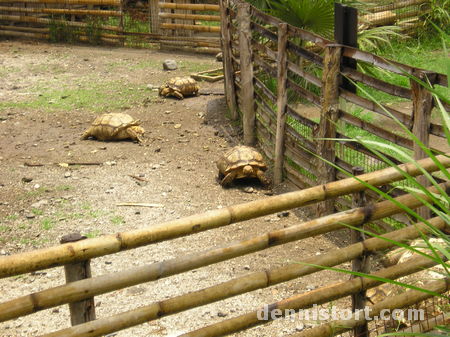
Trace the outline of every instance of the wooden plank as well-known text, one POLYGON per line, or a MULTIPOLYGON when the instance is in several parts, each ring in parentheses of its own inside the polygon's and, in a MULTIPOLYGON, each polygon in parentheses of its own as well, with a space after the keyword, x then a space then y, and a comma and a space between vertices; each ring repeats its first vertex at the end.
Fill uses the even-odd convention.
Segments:
POLYGON ((293 142, 286 141, 286 148, 285 155, 291 159, 295 158, 295 159, 298 163, 302 163, 300 165, 308 171, 317 176, 316 167, 313 163, 313 158, 310 154, 308 160, 305 159, 309 156, 305 155, 305 154, 309 154, 305 151, 301 151, 295 147, 293 142))
POLYGON ((413 149, 413 141, 410 139, 397 134, 391 132, 385 128, 382 127, 360 119, 340 109, 339 113, 340 119, 346 122, 351 125, 358 127, 371 133, 375 135, 391 142, 409 149, 413 149))
POLYGON ((371 76, 360 72, 354 69, 348 67, 344 67, 344 69, 340 73, 344 75, 355 81, 357 81, 369 86, 394 96, 400 97, 408 99, 411 99, 411 89, 391 84, 371 76))
POLYGON ((296 170, 290 166, 286 164, 286 178, 291 181, 294 185, 298 186, 300 189, 304 189, 310 187, 315 186, 317 183, 310 180, 305 176, 301 174, 296 170))
POLYGON ((316 144, 299 133, 290 125, 286 125, 286 133, 291 137, 297 142, 307 149, 309 151, 312 153, 316 153, 316 144))
POLYGON ((429 0, 409 0, 405 1, 396 1, 391 3, 387 5, 372 7, 373 8, 369 8, 366 10, 373 13, 378 12, 382 12, 384 11, 397 9, 412 6, 416 6, 425 3, 429 2, 429 0))
POLYGON ((121 2, 120 0, 62 0, 22 0, 18 1, 4 0, 0 0, 0 3, 31 3, 35 4, 40 3, 49 4, 53 4, 76 5, 85 5, 112 6, 120 6, 121 2))
POLYGON ((286 51, 287 41, 287 24, 283 23, 280 23, 278 29, 277 66, 278 71, 277 76, 277 124, 275 150, 274 175, 274 184, 278 184, 282 182, 283 178, 284 148, 284 140, 286 119, 287 97, 287 55, 286 51))
POLYGON ((299 46, 290 41, 288 41, 287 46, 288 50, 294 54, 311 62, 317 65, 322 66, 323 66, 323 58, 319 55, 318 55, 299 46))
POLYGON ((235 75, 234 68, 232 62, 233 55, 231 49, 231 36, 230 25, 231 25, 228 11, 229 5, 228 0, 221 0, 220 3, 221 29, 221 39, 223 58, 224 80, 225 96, 232 120, 239 120, 239 115, 237 109, 236 95, 235 82, 235 75))
POLYGON ((255 94, 258 99, 259 97, 259 100, 255 100, 255 103, 263 112, 267 114, 268 118, 270 118, 272 121, 274 125, 274 129, 275 131, 276 121, 276 114, 272 109, 271 107, 266 101, 259 93, 255 91, 255 94))
POLYGON ((301 38, 302 40, 312 42, 316 45, 317 45, 323 48, 324 47, 329 44, 335 43, 332 41, 324 38, 316 34, 291 25, 289 25, 288 28, 288 34, 291 36, 297 36, 301 38))
POLYGON ((251 25, 252 30, 256 31, 258 33, 264 37, 275 43, 277 42, 277 34, 271 31, 259 24, 255 22, 252 22, 251 25))
POLYGON ((276 53, 265 45, 260 43, 260 42, 252 38, 252 47, 253 47, 255 51, 259 51, 262 55, 259 55, 263 60, 272 62, 276 63, 277 57, 276 53))
POLYGON ((308 82, 317 86, 320 88, 322 87, 322 83, 320 79, 313 75, 303 70, 296 64, 290 61, 288 61, 288 70, 303 78, 308 82))
POLYGON ((387 117, 391 118, 387 112, 386 114, 385 109, 398 119, 402 123, 409 128, 412 127, 412 123, 411 116, 389 107, 385 105, 381 105, 385 108, 383 110, 377 103, 370 100, 357 95, 348 91, 341 89, 340 92, 340 96, 350 102, 360 106, 366 109, 380 114, 387 117))
POLYGON ((298 111, 294 110, 291 106, 288 105, 287 112, 288 110, 288 115, 303 124, 304 124, 314 130, 317 126, 318 128, 318 123, 315 122, 301 115, 298 111))
POLYGON ((268 73, 271 77, 275 78, 276 76, 276 68, 273 66, 269 64, 257 53, 256 52, 253 56, 254 64, 259 66, 263 68, 264 71, 268 73))
POLYGON ((159 14, 160 14, 159 0, 149 0, 149 9, 150 13, 149 17, 150 21, 150 28, 152 33, 155 34, 159 34, 161 33, 160 28, 160 18, 159 14))
POLYGON ((254 7, 252 7, 251 15, 260 20, 265 24, 269 24, 273 26, 278 26, 278 24, 283 23, 283 21, 273 16, 269 15, 254 7))
POLYGON ((266 87, 262 81, 255 77, 254 81, 255 87, 256 87, 262 91, 269 99, 272 103, 275 103, 276 101, 276 96, 266 87))
POLYGON ((430 126, 430 134, 432 134, 439 137, 446 138, 446 134, 445 133, 444 128, 442 125, 431 123, 430 126))
POLYGON ((321 105, 321 101, 320 97, 314 94, 306 89, 303 88, 288 78, 287 82, 288 88, 289 88, 293 90, 299 95, 315 105, 319 106, 321 105))
MULTIPOLYGON (((335 141, 331 139, 336 138, 336 124, 338 119, 339 105, 339 89, 340 75, 341 53, 341 48, 336 45, 327 45, 325 49, 324 64, 322 79, 322 92, 321 117, 317 134, 317 153, 320 158, 317 162, 318 173, 318 184, 324 184, 336 180, 336 169, 323 160, 334 163, 336 158, 335 149, 335 141)), ((328 200, 317 204, 317 213, 320 217, 334 212, 334 200, 328 200)))

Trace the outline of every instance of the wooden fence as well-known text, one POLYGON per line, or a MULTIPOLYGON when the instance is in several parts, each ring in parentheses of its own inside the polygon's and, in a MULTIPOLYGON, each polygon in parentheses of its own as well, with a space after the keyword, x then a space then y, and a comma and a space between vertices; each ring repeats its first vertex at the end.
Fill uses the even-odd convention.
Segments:
MULTIPOLYGON (((441 74, 400 64, 348 46, 340 45, 304 30, 289 25, 274 17, 268 15, 239 0, 222 0, 222 29, 226 98, 232 116, 236 119, 241 117, 244 134, 244 142, 249 145, 257 143, 274 163, 275 184, 285 177, 299 187, 304 188, 346 177, 345 172, 351 173, 354 167, 361 167, 364 172, 369 172, 385 167, 385 163, 358 142, 350 142, 349 137, 364 135, 410 154, 417 159, 423 158, 424 154, 421 149, 393 119, 396 119, 425 145, 429 145, 438 152, 449 151, 444 130, 438 118, 432 117, 434 101, 432 94, 409 76, 414 76, 434 86, 447 86, 447 77, 441 74), (400 102, 396 105, 374 103, 368 96, 377 94, 400 102), (351 90, 341 84, 344 77, 360 85, 362 89, 351 90), (353 60, 360 68, 346 66, 343 60, 353 60), (324 158, 337 166, 339 170, 316 157, 324 158), (361 72, 362 67, 371 72, 361 72)), ((340 198, 336 204, 330 202, 320 211, 330 213, 336 205, 340 210, 350 206, 351 198, 340 198)), ((399 157, 393 151, 385 154, 393 163, 400 163, 399 157)), ((396 219, 384 219, 389 224, 395 223, 396 219)), ((367 193, 369 199, 376 198, 375 194, 367 193)), ((397 188, 393 193, 402 193, 397 188)))
MULTIPOLYGON (((375 237, 305 259, 298 263, 292 263, 262 272, 255 272, 206 288, 153 303, 140 303, 140 307, 108 317, 95 318, 94 303, 95 296, 134 285, 152 281, 280 245, 344 228, 345 224, 356 226, 404 211, 396 202, 385 201, 308 221, 294 226, 265 233, 228 246, 195 253, 122 271, 91 278, 87 260, 228 225, 238 222, 330 199, 342 195, 364 191, 366 187, 361 180, 378 187, 404 179, 402 173, 394 167, 358 176, 358 180, 351 178, 246 203, 227 207, 141 229, 91 239, 69 238, 62 245, 6 256, 0 256, 0 279, 57 266, 65 265, 68 284, 35 292, 0 304, 0 322, 9 320, 67 303, 71 304, 72 326, 43 335, 49 337, 100 336, 241 294, 298 278, 322 270, 314 265, 334 266, 395 247, 392 240, 404 242, 426 235, 431 227, 421 223, 383 235, 390 240, 375 237), (85 275, 78 281, 73 276, 73 268, 82 270, 85 275)), ((382 283, 379 278, 395 279, 435 266, 436 260, 420 256, 406 262, 372 272, 379 279, 360 277, 305 293, 270 304, 270 310, 287 309, 295 310, 309 308, 316 304, 326 303, 376 287, 382 283)), ((274 319, 272 314, 267 320, 260 320, 255 310, 194 331, 181 336, 224 336, 274 319)), ((372 313, 376 313, 382 308, 400 308, 430 298, 432 294, 413 291, 374 305, 372 313)), ((419 160, 419 166, 408 164, 398 167, 414 177, 422 174, 421 168, 430 173, 439 170, 438 165, 430 159, 419 160)), ((450 287, 448 278, 424 285, 426 289, 438 294, 447 292, 450 287)), ((416 196, 402 195, 395 200, 413 209, 423 204, 416 196)), ((437 229, 448 230, 448 226, 442 218, 436 217, 428 221, 437 229)), ((366 322, 351 320, 353 325, 341 324, 336 331, 347 330, 366 322)), ((450 167, 449 154, 436 157, 445 168, 450 167)), ((450 183, 442 183, 441 188, 449 190, 450 183)), ((325 328, 337 327, 336 322, 330 322, 325 328)), ((433 187, 428 190, 436 194, 437 189, 433 187)), ((429 196, 422 195, 425 201, 429 201, 429 196)), ((316 336, 324 336, 312 329, 316 336)))

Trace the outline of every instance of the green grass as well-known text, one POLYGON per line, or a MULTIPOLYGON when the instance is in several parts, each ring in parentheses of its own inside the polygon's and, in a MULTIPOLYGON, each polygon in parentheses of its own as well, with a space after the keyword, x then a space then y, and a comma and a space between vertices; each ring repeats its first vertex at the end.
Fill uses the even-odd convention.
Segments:
POLYGON ((92 230, 85 234, 86 237, 90 238, 94 238, 99 236, 101 232, 100 230, 92 230))
POLYGON ((44 218, 41 222, 41 228, 44 230, 49 230, 53 228, 55 224, 54 220, 51 218, 44 218))
POLYGON ((125 222, 124 217, 117 215, 116 215, 112 217, 111 216, 110 220, 112 224, 117 225, 123 224, 125 222))
POLYGON ((126 84, 119 81, 103 81, 95 84, 91 84, 87 87, 76 88, 70 87, 64 87, 56 89, 44 89, 39 91, 39 95, 26 101, 18 102, 5 101, 0 103, 0 110, 7 108, 30 109, 49 111, 58 111, 62 110, 69 111, 76 109, 88 110, 94 112, 101 112, 115 110, 132 106, 140 105, 149 92, 145 90, 145 85, 138 85, 127 83, 126 84))
POLYGON ((38 216, 43 214, 43 210, 38 209, 34 208, 33 207, 32 212, 33 214, 38 216))

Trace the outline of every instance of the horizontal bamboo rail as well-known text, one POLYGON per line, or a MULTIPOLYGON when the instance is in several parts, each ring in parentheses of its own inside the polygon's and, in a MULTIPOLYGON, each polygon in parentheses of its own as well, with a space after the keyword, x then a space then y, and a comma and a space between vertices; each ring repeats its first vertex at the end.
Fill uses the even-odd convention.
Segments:
POLYGON ((220 7, 219 5, 207 4, 189 4, 169 3, 161 3, 160 1, 159 6, 160 8, 171 9, 189 10, 198 11, 215 11, 219 12, 220 11, 220 7))
MULTIPOLYGON (((45 18, 40 18, 31 16, 9 15, 0 15, 0 20, 16 22, 24 22, 35 23, 50 24, 53 22, 62 24, 73 27, 88 27, 87 23, 73 21, 57 20, 53 20, 45 18)), ((103 26, 98 27, 103 30, 118 31, 123 30, 119 27, 111 26, 103 26)))
POLYGON ((211 15, 191 14, 187 14, 167 13, 159 13, 159 17, 165 19, 173 19, 192 20, 213 21, 221 22, 220 21, 220 16, 218 15, 211 15))
POLYGON ((79 15, 102 16, 115 16, 117 17, 122 15, 122 11, 102 10, 93 10, 71 9, 65 9, 43 8, 34 8, 14 7, 0 6, 0 11, 6 12, 29 13, 54 14, 79 15))
MULTIPOLYGON (((388 298, 376 304, 369 307, 368 316, 372 319, 376 316, 378 317, 383 309, 392 311, 393 309, 402 308, 409 306, 432 297, 434 295, 418 290, 408 290, 405 293, 388 298)), ((364 315, 359 315, 359 319, 356 319, 355 314, 351 319, 345 320, 338 320, 323 324, 308 330, 295 334, 289 336, 291 337, 331 337, 349 330, 366 322, 364 315)), ((421 287, 422 288, 433 292, 442 294, 450 289, 450 279, 447 278, 428 283, 421 287)), ((411 332, 409 329, 404 332, 411 332)))
POLYGON ((197 25, 181 24, 161 23, 160 26, 161 29, 174 29, 189 30, 207 32, 220 32, 220 26, 207 26, 197 25))
MULTIPOLYGON (((141 229, 85 240, 8 256, 0 256, 0 278, 57 266, 115 253, 124 250, 135 248, 149 244, 187 235, 278 212, 314 203, 346 194, 366 189, 362 181, 373 186, 379 186, 403 179, 403 175, 397 169, 405 170, 411 176, 421 175, 421 168, 432 173, 439 169, 432 159, 428 158, 419 161, 420 169, 413 163, 409 163, 362 175, 357 178, 361 181, 351 178, 313 187, 303 190, 270 197, 190 216, 141 229)), ((448 153, 436 157, 444 167, 450 167, 450 157, 448 153)))
MULTIPOLYGON (((383 283, 382 282, 369 277, 362 277, 328 286, 318 288, 307 293, 296 295, 268 305, 271 310, 280 309, 283 316, 286 309, 292 309, 297 310, 311 307, 315 304, 321 304, 336 300, 353 294, 357 292, 375 287, 383 283)), ((268 314, 268 321, 258 319, 258 311, 253 311, 200 329, 178 336, 181 337, 211 337, 224 336, 233 333, 255 326, 267 323, 273 318, 268 314)), ((412 259, 407 263, 400 264, 369 274, 388 279, 394 279, 414 273, 424 268, 428 268, 436 264, 429 259, 421 256, 412 259)))
MULTIPOLYGON (((251 273, 249 275, 207 288, 154 303, 125 312, 47 334, 41 337, 92 337, 99 336, 123 329, 159 318, 240 294, 265 287, 273 280, 269 276, 276 276, 273 271, 251 273)), ((317 289, 308 293, 295 296, 270 305, 269 308, 288 309, 297 309, 319 304, 350 295, 355 292, 377 286, 383 282, 367 278, 359 279, 339 283, 335 285, 317 289)), ((265 323, 258 320, 257 311, 236 317, 184 335, 182 337, 215 336, 222 336, 255 325, 265 323)), ((404 263, 380 270, 371 275, 391 279, 395 279, 435 265, 434 261, 421 256, 404 263)), ((310 268, 318 269, 313 267, 303 266, 305 268, 310 268)))
POLYGON ((0 3, 39 3, 54 4, 77 5, 91 5, 108 6, 106 5, 115 6, 120 6, 122 1, 118 0, 19 0, 15 1, 9 0, 0 0, 0 3))
POLYGON ((15 31, 1 29, 0 32, 0 36, 12 36, 16 37, 33 38, 44 39, 48 39, 49 35, 44 33, 35 32, 31 32, 15 31))
MULTIPOLYGON (((30 314, 34 312, 66 303, 81 300, 115 290, 177 274, 183 272, 279 245, 332 231, 341 228, 343 223, 356 226, 366 221, 372 221, 403 211, 388 200, 372 206, 368 215, 368 209, 364 207, 350 211, 344 212, 313 220, 285 229, 273 231, 257 237, 249 239, 227 247, 196 253, 192 255, 134 268, 124 271, 119 274, 110 274, 88 279, 49 289, 0 304, 0 322, 16 317, 30 314)), ((373 238, 367 240, 362 244, 357 244, 341 249, 338 254, 334 252, 323 255, 323 259, 332 259, 325 264, 330 266, 351 260, 366 250, 370 252, 387 249, 394 244, 381 239, 373 238), (341 256, 336 260, 332 260, 337 256, 341 256)), ((419 223, 416 227, 411 227, 386 234, 386 237, 400 241, 415 239, 419 236, 419 232, 425 233, 429 228, 419 223)), ((414 196, 406 195, 395 199, 399 202, 411 208, 417 207, 421 204, 414 196)), ((430 220, 434 227, 442 230, 446 226, 440 217, 430 220)), ((292 270, 287 279, 278 278, 276 284, 293 278, 292 270)), ((317 263, 314 256, 310 263, 317 263)), ((271 280, 276 278, 271 276, 271 280)), ((446 186, 450 187, 450 183, 446 186)), ((321 263, 325 263, 322 259, 321 263)))
POLYGON ((423 4, 429 2, 429 0, 408 0, 406 1, 400 1, 398 2, 396 1, 390 4, 382 6, 373 7, 368 9, 369 12, 380 12, 397 9, 403 8, 411 6, 415 6, 423 4))

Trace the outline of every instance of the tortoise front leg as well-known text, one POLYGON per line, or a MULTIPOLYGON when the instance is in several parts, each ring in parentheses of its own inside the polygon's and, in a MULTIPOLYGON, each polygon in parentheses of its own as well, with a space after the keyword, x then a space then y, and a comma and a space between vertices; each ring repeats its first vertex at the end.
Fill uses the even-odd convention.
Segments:
POLYGON ((270 185, 271 182, 270 179, 265 176, 264 171, 260 170, 262 169, 257 169, 256 174, 257 178, 261 181, 262 184, 266 186, 270 185))
POLYGON ((127 128, 126 131, 130 138, 137 141, 139 143, 143 143, 144 141, 142 137, 141 137, 139 133, 138 133, 134 130, 131 128, 127 128))
POLYGON ((128 131, 130 127, 134 126, 138 126, 141 123, 139 119, 137 120, 135 120, 129 123, 127 123, 118 127, 112 132, 111 137, 112 138, 116 137, 121 131, 126 130, 128 131))
POLYGON ((176 90, 174 92, 173 90, 173 95, 179 99, 182 99, 180 100, 184 99, 184 97, 180 91, 176 90))
POLYGON ((84 140, 88 139, 91 134, 91 128, 90 128, 84 132, 80 138, 82 140, 84 140))
POLYGON ((223 187, 228 187, 232 182, 235 178, 237 174, 237 172, 236 171, 232 171, 226 175, 225 176, 221 181, 220 183, 222 186, 223 187))

